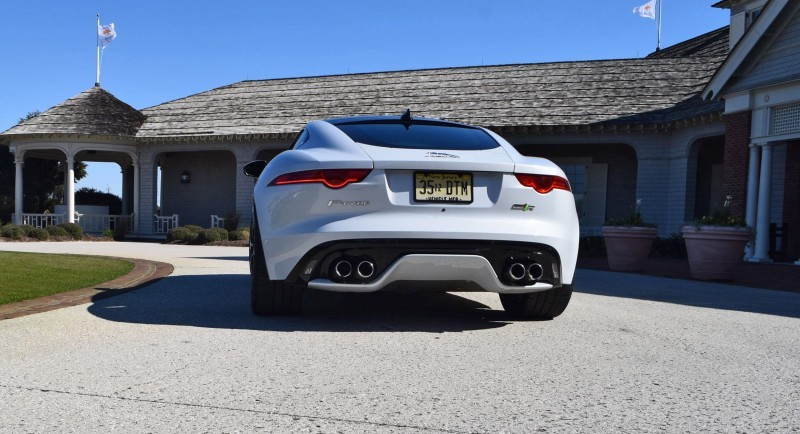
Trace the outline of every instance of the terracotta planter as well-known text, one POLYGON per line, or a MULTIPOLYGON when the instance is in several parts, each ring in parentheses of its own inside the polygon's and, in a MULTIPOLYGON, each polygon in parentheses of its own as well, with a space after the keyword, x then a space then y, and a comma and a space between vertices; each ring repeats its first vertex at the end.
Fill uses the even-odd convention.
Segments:
POLYGON ((681 231, 686 244, 691 277, 701 280, 731 280, 737 265, 743 262, 744 250, 746 245, 750 238, 750 229, 739 227, 705 226, 684 226, 681 231))
POLYGON ((605 240, 608 261, 610 269, 616 271, 642 271, 646 262, 654 239, 657 233, 657 228, 644 227, 604 226, 602 229, 602 234, 605 240))

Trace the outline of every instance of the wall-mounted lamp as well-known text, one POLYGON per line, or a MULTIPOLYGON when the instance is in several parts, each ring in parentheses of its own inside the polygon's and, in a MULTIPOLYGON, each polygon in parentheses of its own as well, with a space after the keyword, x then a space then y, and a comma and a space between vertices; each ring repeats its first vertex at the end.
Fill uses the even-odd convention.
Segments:
POLYGON ((185 184, 186 184, 190 183, 191 177, 190 178, 190 173, 187 171, 183 171, 180 175, 180 183, 185 184))

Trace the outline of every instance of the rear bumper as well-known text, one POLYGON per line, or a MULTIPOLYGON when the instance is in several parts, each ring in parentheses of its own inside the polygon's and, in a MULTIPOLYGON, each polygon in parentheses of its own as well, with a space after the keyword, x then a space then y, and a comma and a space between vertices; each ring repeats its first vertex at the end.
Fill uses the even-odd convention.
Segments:
POLYGON ((451 287, 469 291, 485 291, 501 293, 525 293, 545 290, 563 285, 563 265, 557 250, 542 244, 511 241, 420 239, 370 239, 366 240, 336 240, 316 246, 296 262, 295 268, 282 280, 293 282, 306 282, 310 288, 343 292, 372 292, 407 283, 414 287, 427 286, 422 283, 428 284, 450 282, 451 287), (535 263, 541 270, 540 276, 512 281, 507 272, 511 263, 520 263, 527 267, 535 263), (350 264, 346 267, 354 271, 345 279, 335 271, 338 264, 343 261, 350 264), (370 263, 370 277, 364 277, 355 272, 356 266, 365 261, 370 263))
POLYGON ((554 284, 543 282, 538 282, 527 285, 512 286, 504 284, 497 276, 492 265, 485 257, 474 255, 453 255, 412 254, 401 257, 396 261, 375 280, 362 283, 334 282, 326 278, 317 278, 308 282, 308 288, 339 292, 374 292, 386 288, 392 284, 405 282, 410 284, 416 281, 433 282, 457 282, 461 281, 474 283, 484 290, 490 292, 510 294, 519 293, 527 293, 552 289, 554 284))

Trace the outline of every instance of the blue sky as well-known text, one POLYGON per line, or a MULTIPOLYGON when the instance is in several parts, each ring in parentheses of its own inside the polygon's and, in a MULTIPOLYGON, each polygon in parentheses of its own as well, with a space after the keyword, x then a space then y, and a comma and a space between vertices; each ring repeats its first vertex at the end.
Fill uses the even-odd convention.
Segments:
MULTIPOLYGON (((41 0, 37 1, 3 1, 0 5, 0 58, 4 59, 0 76, 0 131, 6 130, 33 109, 43 111, 87 89, 95 83, 95 15, 100 12, 102 24, 114 22, 118 37, 104 51, 101 86, 135 108, 144 108, 243 80, 479 65, 644 57, 656 48, 656 21, 636 16, 631 11, 648 0, 406 0, 402 1, 360 0, 203 0, 183 1, 41 0)), ((662 48, 728 24, 728 10, 711 8, 712 0, 663 0, 662 48)), ((89 178, 77 184, 119 194, 121 179, 117 165, 89 164, 89 178)))

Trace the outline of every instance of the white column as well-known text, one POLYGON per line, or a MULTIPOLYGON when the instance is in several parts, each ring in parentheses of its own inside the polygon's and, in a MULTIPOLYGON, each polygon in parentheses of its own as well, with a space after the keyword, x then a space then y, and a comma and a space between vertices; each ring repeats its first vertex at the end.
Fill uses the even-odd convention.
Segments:
POLYGON ((140 207, 140 174, 138 161, 135 160, 132 164, 133 168, 133 210, 134 216, 133 229, 134 233, 139 233, 139 224, 141 216, 140 207))
POLYGON ((771 189, 772 166, 772 145, 768 143, 762 145, 761 165, 757 206, 755 250, 753 260, 764 262, 769 262, 769 234, 771 189))
POLYGON ((63 205, 67 205, 66 186, 67 186, 69 173, 66 169, 67 165, 66 164, 66 160, 62 162, 59 164, 63 163, 64 170, 63 177, 64 194, 63 201, 63 205))
POLYGON ((120 164, 119 162, 122 179, 121 203, 122 201, 121 214, 126 215, 130 214, 128 203, 128 183, 130 182, 127 166, 124 162, 120 164))
POLYGON ((65 193, 65 200, 67 204, 67 220, 70 224, 75 222, 75 207, 74 184, 74 160, 71 156, 67 158, 65 193))
POLYGON ((23 174, 24 158, 15 158, 15 220, 14 224, 21 225, 23 222, 23 174))
MULTIPOLYGON (((750 144, 749 164, 747 190, 746 205, 746 224, 752 228, 756 227, 758 192, 759 183, 758 183, 760 159, 760 146, 757 144, 750 144)), ((746 249, 745 258, 749 259, 753 257, 755 250, 754 244, 751 240, 748 244, 746 249)))

